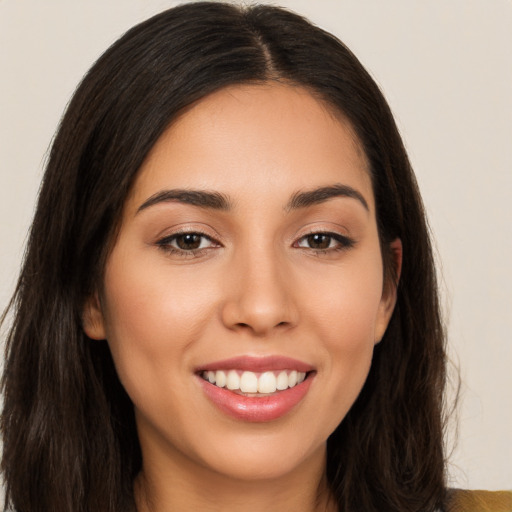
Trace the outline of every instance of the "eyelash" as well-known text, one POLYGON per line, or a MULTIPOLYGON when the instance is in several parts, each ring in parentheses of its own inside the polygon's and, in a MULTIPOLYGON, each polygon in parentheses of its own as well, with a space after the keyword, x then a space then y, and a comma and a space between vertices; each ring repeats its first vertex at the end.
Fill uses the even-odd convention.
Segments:
POLYGON ((221 245, 208 235, 200 231, 181 231, 168 236, 166 236, 156 242, 156 245, 165 252, 168 253, 184 257, 199 257, 206 251, 211 248, 218 247, 221 245), (205 240, 212 242, 213 246, 199 248, 187 250, 172 246, 171 244, 180 238, 187 235, 200 237, 202 239, 201 243, 205 240))
POLYGON ((331 253, 335 253, 347 250, 355 246, 355 240, 349 237, 337 233, 325 231, 312 231, 312 232, 305 234, 294 243, 294 247, 312 250, 315 255, 322 255, 331 253), (307 247, 302 247, 298 244, 302 241, 315 236, 321 236, 330 239, 329 246, 333 241, 338 244, 334 247, 328 247, 324 249, 307 247))
MULTIPOLYGON (((207 251, 212 248, 220 247, 221 244, 203 232, 197 231, 182 231, 162 238, 156 242, 156 245, 165 252, 183 257, 200 257, 207 251), (170 245, 182 237, 187 235, 200 237, 202 241, 206 240, 210 241, 213 245, 206 247, 200 247, 188 250, 170 245)), ((356 241, 342 234, 324 231, 314 231, 304 235, 294 242, 293 247, 309 250, 313 251, 315 255, 321 255, 343 251, 350 249, 355 245, 356 241), (329 238, 329 245, 334 241, 338 244, 334 247, 328 247, 323 249, 308 247, 303 247, 299 245, 302 241, 315 236, 321 236, 329 238)))

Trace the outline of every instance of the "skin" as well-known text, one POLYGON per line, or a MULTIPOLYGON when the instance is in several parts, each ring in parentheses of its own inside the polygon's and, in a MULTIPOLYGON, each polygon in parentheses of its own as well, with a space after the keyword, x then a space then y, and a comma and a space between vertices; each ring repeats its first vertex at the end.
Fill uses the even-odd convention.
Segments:
MULTIPOLYGON (((102 292, 89 300, 84 313, 84 327, 91 339, 107 339, 121 380, 134 404, 144 466, 135 486, 139 509, 163 512, 172 510, 243 511, 282 510, 307 511, 330 509, 324 472, 327 438, 339 424, 359 394, 369 371, 374 346, 383 336, 395 304, 395 287, 383 287, 383 272, 372 189, 366 159, 349 124, 300 87, 276 84, 231 86, 202 99, 175 121, 157 142, 142 167, 124 209, 119 235, 107 262, 102 292), (305 398, 285 416, 273 421, 258 423, 237 420, 221 412, 205 395, 194 371, 202 364, 242 355, 285 355, 309 363, 317 370, 305 398), (230 210, 205 208, 175 201, 161 201, 141 209, 148 199, 167 189, 208 190, 229 197, 230 210), (289 208, 290 199, 299 192, 340 184, 356 190, 365 202, 353 197, 339 196, 301 208, 289 208), (206 234, 197 253, 177 249, 178 238, 168 238, 181 230, 206 234), (352 245, 325 236, 323 249, 311 242, 310 233, 333 233, 352 240, 352 245)), ((392 243, 399 267, 400 241, 392 243)))

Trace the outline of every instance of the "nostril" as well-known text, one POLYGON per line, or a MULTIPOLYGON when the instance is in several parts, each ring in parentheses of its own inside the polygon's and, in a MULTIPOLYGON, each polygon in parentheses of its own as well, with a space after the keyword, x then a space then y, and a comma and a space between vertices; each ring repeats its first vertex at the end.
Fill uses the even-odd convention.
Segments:
MULTIPOLYGON (((247 329, 247 328, 251 329, 253 328, 250 323, 240 322, 235 325, 240 328, 247 329)), ((274 326, 277 327, 285 327, 289 325, 289 322, 285 321, 281 321, 274 326)))

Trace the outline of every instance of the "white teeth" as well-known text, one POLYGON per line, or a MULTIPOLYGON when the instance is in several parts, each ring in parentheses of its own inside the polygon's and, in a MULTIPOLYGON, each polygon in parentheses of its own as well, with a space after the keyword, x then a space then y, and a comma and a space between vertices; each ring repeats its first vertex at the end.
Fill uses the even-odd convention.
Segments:
POLYGON ((256 374, 252 372, 245 371, 242 375, 240 379, 240 390, 244 393, 256 393, 258 390, 258 378, 256 374))
POLYGON ((215 383, 218 387, 222 387, 226 386, 226 382, 227 380, 225 372, 221 371, 217 371, 215 375, 216 375, 215 379, 215 383))
POLYGON ((274 393, 276 390, 276 386, 277 382, 274 373, 269 371, 264 373, 259 377, 258 382, 258 393, 274 393))
POLYGON ((240 385, 240 378, 238 374, 235 370, 230 370, 227 376, 226 383, 226 387, 230 390, 235 390, 239 389, 240 385))
POLYGON ((241 372, 236 370, 230 370, 227 372, 220 370, 215 371, 203 371, 202 378, 219 387, 226 387, 230 390, 239 390, 243 393, 251 393, 270 394, 296 386, 304 381, 306 376, 306 372, 297 372, 296 370, 288 371, 283 370, 277 374, 275 372, 269 371, 259 374, 248 371, 241 372))
POLYGON ((284 371, 280 372, 277 378, 277 381, 276 386, 277 390, 284 390, 288 388, 288 377, 287 372, 284 371))

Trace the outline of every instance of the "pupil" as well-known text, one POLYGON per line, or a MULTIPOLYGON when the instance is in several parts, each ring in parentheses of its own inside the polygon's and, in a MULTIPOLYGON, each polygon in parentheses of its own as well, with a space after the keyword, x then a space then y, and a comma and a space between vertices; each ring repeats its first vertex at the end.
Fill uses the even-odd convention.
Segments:
POLYGON ((183 250, 193 250, 199 248, 201 241, 201 236, 196 234, 185 234, 178 237, 176 242, 179 248, 183 250))
POLYGON ((329 248, 330 242, 330 238, 328 235, 320 234, 314 234, 309 236, 308 237, 308 243, 310 247, 317 249, 325 249, 329 248))

